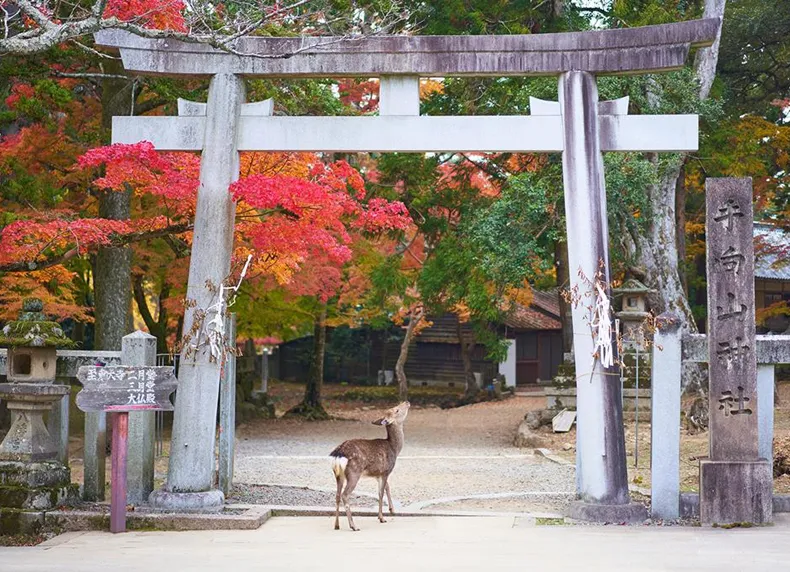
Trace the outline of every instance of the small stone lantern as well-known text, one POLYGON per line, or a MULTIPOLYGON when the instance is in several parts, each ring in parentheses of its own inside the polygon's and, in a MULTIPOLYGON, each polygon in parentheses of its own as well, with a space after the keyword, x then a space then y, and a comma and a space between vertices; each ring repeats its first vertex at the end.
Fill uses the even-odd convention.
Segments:
POLYGON ((43 415, 51 410, 53 405, 70 392, 69 386, 55 384, 57 356, 55 351, 60 347, 74 347, 74 342, 66 337, 58 324, 48 320, 42 312, 43 306, 40 299, 26 299, 23 304, 23 310, 18 320, 8 323, 0 333, 0 346, 8 347, 7 383, 0 383, 0 399, 5 401, 13 419, 10 429, 0 445, 0 508, 25 509, 48 509, 74 497, 76 490, 70 482, 70 470, 57 459, 58 451, 43 421, 43 415), (2 494, 9 491, 14 494, 2 494))
POLYGON ((621 310, 615 314, 620 321, 620 330, 624 345, 632 348, 636 346, 643 348, 645 341, 645 332, 643 324, 650 314, 647 296, 654 291, 635 279, 629 279, 618 288, 613 288, 613 294, 621 299, 621 310))

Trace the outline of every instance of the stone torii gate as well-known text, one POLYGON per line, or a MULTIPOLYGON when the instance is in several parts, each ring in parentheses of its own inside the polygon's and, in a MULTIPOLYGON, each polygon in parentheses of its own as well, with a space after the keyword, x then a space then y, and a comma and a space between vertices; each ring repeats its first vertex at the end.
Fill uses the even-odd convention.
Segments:
MULTIPOLYGON (((229 273, 235 208, 227 188, 238 176, 238 151, 428 152, 433 151, 562 152, 572 289, 600 300, 578 274, 593 278, 602 262, 603 282, 609 283, 608 236, 602 151, 689 151, 698 147, 698 116, 627 116, 622 102, 598 102, 596 76, 670 71, 683 67, 691 46, 708 46, 715 40, 721 23, 717 18, 648 27, 572 33, 501 36, 396 36, 355 39, 243 37, 236 42, 234 55, 205 46, 166 39, 144 39, 122 31, 103 31, 96 35, 96 45, 119 49, 126 70, 138 73, 211 77, 207 105, 183 103, 179 117, 114 117, 113 143, 134 143, 148 139, 158 150, 203 151, 187 297, 196 303, 186 311, 184 327, 188 333, 196 310, 208 311, 214 295, 205 284, 221 285, 229 273), (532 116, 419 117, 419 77, 559 75, 559 104, 534 101, 532 116), (381 78, 379 117, 272 117, 270 104, 244 104, 244 77, 377 77, 381 78)), ((619 378, 614 368, 592 358, 595 350, 588 309, 579 304, 572 310, 578 395, 577 485, 581 500, 573 506, 572 516, 594 520, 625 521, 645 518, 644 507, 629 503, 619 378)), ((222 494, 212 489, 214 437, 220 367, 202 347, 195 355, 182 356, 168 479, 164 490, 152 493, 151 504, 165 508, 211 509, 222 504, 222 494)))

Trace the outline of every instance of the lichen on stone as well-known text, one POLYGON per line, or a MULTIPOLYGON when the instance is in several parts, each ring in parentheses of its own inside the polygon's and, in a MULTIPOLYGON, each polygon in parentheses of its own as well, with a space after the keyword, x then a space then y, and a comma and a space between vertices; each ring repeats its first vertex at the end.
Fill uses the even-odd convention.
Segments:
POLYGON ((26 299, 23 303, 23 309, 18 320, 8 323, 2 330, 0 337, 0 347, 41 347, 72 348, 76 347, 76 343, 67 337, 58 323, 47 320, 45 314, 41 312, 43 305, 39 299, 26 299))

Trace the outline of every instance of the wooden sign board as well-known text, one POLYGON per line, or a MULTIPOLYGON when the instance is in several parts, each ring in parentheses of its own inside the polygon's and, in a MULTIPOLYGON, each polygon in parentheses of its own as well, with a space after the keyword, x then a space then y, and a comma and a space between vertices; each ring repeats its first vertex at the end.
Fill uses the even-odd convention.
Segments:
POLYGON ((170 400, 170 394, 178 387, 173 367, 153 366, 83 366, 78 369, 77 378, 84 386, 75 399, 79 409, 86 412, 97 412, 101 411, 120 412, 147 410, 165 410, 172 411, 174 408, 170 400))

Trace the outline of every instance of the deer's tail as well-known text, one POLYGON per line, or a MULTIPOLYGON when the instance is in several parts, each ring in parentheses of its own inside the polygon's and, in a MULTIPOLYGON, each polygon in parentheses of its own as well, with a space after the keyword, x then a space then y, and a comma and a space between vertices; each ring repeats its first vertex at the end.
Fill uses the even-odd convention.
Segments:
POLYGON ((332 458, 332 470, 337 480, 345 480, 345 470, 348 463, 348 458, 344 456, 339 447, 330 453, 330 455, 332 458))

